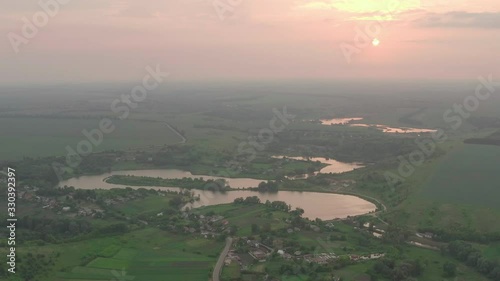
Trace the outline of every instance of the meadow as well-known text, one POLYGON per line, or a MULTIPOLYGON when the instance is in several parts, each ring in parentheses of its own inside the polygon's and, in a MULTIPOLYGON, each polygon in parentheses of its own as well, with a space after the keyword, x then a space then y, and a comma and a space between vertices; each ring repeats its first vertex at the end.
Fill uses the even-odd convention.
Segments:
MULTIPOLYGON (((25 157, 60 156, 66 155, 66 146, 69 146, 76 150, 77 145, 80 141, 88 139, 82 134, 82 130, 90 131, 99 128, 99 123, 100 119, 79 119, 57 118, 0 118, 0 129, 3 133, 0 139, 0 159, 5 160, 16 160, 25 157)), ((102 143, 97 146, 93 146, 93 152, 98 152, 108 150, 125 150, 130 149, 145 148, 149 146, 159 146, 178 143, 182 140, 162 122, 153 122, 134 120, 113 120, 113 124, 117 127, 112 133, 104 135, 102 143)))
POLYGON ((407 225, 414 229, 421 228, 430 228, 446 230, 451 232, 468 233, 474 232, 483 233, 492 233, 500 231, 500 226, 497 222, 500 218, 500 211, 497 198, 500 194, 498 186, 500 175, 497 168, 500 163, 500 147, 495 146, 464 144, 460 140, 443 145, 443 149, 446 153, 430 160, 416 170, 414 174, 405 182, 407 197, 402 204, 391 210, 384 216, 392 222, 407 225))
POLYGON ((108 281, 119 277, 140 280, 163 281, 166 276, 174 280, 206 281, 210 271, 218 256, 223 246, 223 243, 201 238, 178 236, 153 228, 141 229, 119 237, 111 237, 89 240, 61 245, 54 245, 38 247, 30 247, 29 251, 38 252, 47 252, 56 251, 60 253, 54 273, 42 280, 53 281, 91 281, 108 281))
POLYGON ((500 147, 496 146, 476 145, 463 145, 450 153, 439 165, 435 170, 424 187, 424 194, 430 198, 445 203, 454 203, 472 205, 482 208, 490 208, 500 210, 500 206, 497 201, 500 196, 500 173, 497 172, 500 165, 500 147))
MULTIPOLYGON (((285 105, 288 112, 297 116, 272 143, 260 149, 256 159, 244 165, 243 176, 273 179, 277 171, 286 174, 314 167, 311 163, 291 162, 279 166, 268 158, 276 153, 330 157, 356 157, 356 161, 369 163, 367 168, 341 175, 330 175, 327 179, 349 179, 359 182, 352 189, 336 190, 326 181, 303 185, 298 181, 297 189, 311 188, 319 191, 353 192, 379 199, 389 208, 388 212, 380 214, 390 223, 400 224, 414 231, 420 227, 437 227, 451 230, 489 232, 500 230, 499 181, 500 147, 462 144, 462 139, 490 134, 493 128, 476 127, 478 121, 465 123, 459 130, 450 132, 450 141, 442 145, 443 155, 437 153, 397 190, 388 189, 381 175, 388 169, 394 169, 397 155, 417 147, 413 142, 416 135, 389 135, 373 128, 341 126, 325 126, 309 121, 321 118, 346 117, 363 117, 365 123, 428 128, 447 127, 443 120, 443 112, 470 93, 450 91, 438 96, 428 94, 441 86, 434 85, 424 88, 396 84, 394 89, 369 85, 351 86, 341 83, 334 88, 312 83, 284 85, 266 84, 200 87, 178 88, 168 95, 161 93, 153 94, 125 120, 114 120, 117 129, 104 137, 104 142, 93 151, 132 150, 144 152, 145 162, 116 162, 112 169, 137 169, 152 166, 149 156, 159 158, 164 146, 181 142, 179 136, 167 128, 164 120, 186 135, 187 144, 168 148, 172 154, 164 153, 165 162, 171 164, 172 160, 194 159, 184 166, 203 174, 218 173, 238 152, 238 145, 258 136, 261 129, 266 129, 274 116, 273 108, 281 111, 285 105)), ((175 235, 149 226, 120 236, 90 239, 80 242, 33 246, 37 243, 19 246, 21 253, 60 253, 53 271, 41 281, 107 281, 118 276, 134 277, 138 280, 207 280, 224 243, 199 237, 175 235)), ((92 93, 90 101, 82 101, 78 96, 62 94, 36 98, 0 95, 0 160, 67 154, 64 147, 73 147, 84 138, 81 130, 97 128, 100 117, 112 117, 108 104, 116 97, 114 93, 92 93)), ((406 246, 397 249, 353 230, 352 226, 336 223, 339 232, 348 236, 346 240, 329 241, 326 245, 338 254, 385 252, 396 258, 403 257, 428 261, 423 280, 441 280, 443 262, 450 261, 437 252, 406 246)), ((263 206, 235 206, 230 204, 197 209, 195 213, 219 212, 233 225, 237 227, 236 236, 252 236, 252 225, 269 227, 270 232, 278 231, 287 226, 283 219, 289 216, 283 212, 266 210, 263 206)), ((117 206, 119 215, 132 217, 142 215, 153 216, 168 204, 167 199, 151 197, 117 206)), ((319 247, 318 238, 328 240, 327 235, 304 230, 288 237, 306 247, 319 247)), ((338 270, 337 274, 349 280, 356 280, 374 265, 371 261, 338 270)), ((252 266, 249 271, 264 275, 267 269, 277 272, 283 263, 280 259, 252 266)), ((474 118, 497 115, 498 101, 494 98, 474 113, 474 118)), ((470 269, 460 264, 458 277, 453 280, 485 280, 470 269)), ((240 277, 244 280, 256 280, 249 274, 244 274, 233 266, 223 270, 223 278, 240 277)), ((488 257, 497 258, 500 253, 496 244, 483 250, 488 257)), ((305 280, 307 276, 284 276, 282 280, 305 280)))

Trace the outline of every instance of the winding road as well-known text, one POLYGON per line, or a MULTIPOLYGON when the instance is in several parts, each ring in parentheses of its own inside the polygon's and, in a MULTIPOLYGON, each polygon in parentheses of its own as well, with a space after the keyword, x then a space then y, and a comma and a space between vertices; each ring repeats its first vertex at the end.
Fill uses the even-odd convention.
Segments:
POLYGON ((220 277, 223 265, 226 257, 231 247, 233 240, 233 238, 229 237, 228 237, 226 241, 226 243, 225 247, 220 255, 218 260, 214 268, 212 277, 212 281, 220 281, 220 277))

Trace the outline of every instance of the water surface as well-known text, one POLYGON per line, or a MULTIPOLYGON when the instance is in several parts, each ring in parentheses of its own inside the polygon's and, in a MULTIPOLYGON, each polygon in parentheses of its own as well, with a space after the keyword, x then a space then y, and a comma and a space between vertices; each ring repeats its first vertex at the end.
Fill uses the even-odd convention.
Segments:
POLYGON ((364 119, 360 117, 353 117, 351 118, 342 118, 324 119, 320 119, 321 125, 346 125, 354 127, 373 127, 382 131, 385 133, 400 133, 404 134, 417 133, 430 133, 435 132, 438 130, 432 129, 413 128, 407 127, 391 127, 386 125, 376 124, 354 123, 352 121, 360 121, 364 119))
POLYGON ((202 178, 206 180, 211 179, 215 180, 218 179, 225 179, 231 188, 246 188, 257 187, 263 180, 247 178, 229 178, 201 175, 194 175, 188 171, 186 171, 175 169, 153 169, 149 170, 139 170, 119 171, 115 171, 97 176, 83 176, 76 178, 74 178, 61 182, 60 185, 75 186, 84 186, 88 189, 93 187, 98 188, 108 183, 102 182, 106 178, 115 175, 128 175, 149 177, 169 179, 196 178, 202 178))
MULTIPOLYGON (((207 206, 231 203, 237 198, 241 197, 258 196, 262 202, 268 201, 283 201, 289 204, 294 208, 300 208, 304 209, 304 217, 312 219, 319 218, 323 220, 328 220, 365 214, 376 210, 376 206, 370 202, 355 196, 326 193, 308 192, 280 191, 276 193, 260 193, 255 191, 243 190, 237 190, 225 192, 218 192, 199 190, 192 190, 195 196, 199 197, 200 201, 187 205, 187 207, 197 208, 203 206, 207 206)), ((99 189, 126 188, 127 185, 112 184, 104 182, 106 178, 112 175, 126 175, 164 177, 170 176, 176 178, 189 177, 209 179, 219 179, 222 177, 198 176, 194 176, 190 173, 185 171, 170 169, 164 170, 146 170, 124 171, 117 171, 100 175, 86 176, 75 178, 60 182, 58 186, 73 186, 79 189, 99 189)), ((253 179, 246 179, 224 178, 232 185, 243 187, 252 187, 261 182, 261 180, 253 179)), ((175 187, 132 186, 132 188, 144 188, 177 191, 182 189, 175 187)))
POLYGON ((365 167, 362 163, 353 163, 341 162, 331 158, 317 157, 292 157, 280 155, 272 157, 280 159, 282 158, 287 159, 291 159, 301 161, 310 161, 314 162, 318 161, 322 163, 327 165, 318 172, 320 173, 326 174, 333 173, 335 174, 349 172, 357 169, 365 167))

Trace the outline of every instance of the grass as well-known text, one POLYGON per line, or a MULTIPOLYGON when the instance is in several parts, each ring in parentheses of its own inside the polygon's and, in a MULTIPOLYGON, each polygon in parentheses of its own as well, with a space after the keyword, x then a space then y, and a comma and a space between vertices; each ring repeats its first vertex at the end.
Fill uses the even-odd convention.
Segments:
POLYGON ((168 195, 163 197, 161 196, 150 196, 140 200, 135 200, 120 204, 116 206, 116 209, 122 212, 126 215, 136 216, 145 213, 150 213, 163 210, 169 206, 169 202, 172 198, 172 196, 168 195))
POLYGON ((412 247, 408 246, 404 250, 408 257, 415 259, 420 259, 423 263, 425 269, 423 274, 420 278, 421 280, 432 281, 451 280, 458 281, 468 281, 472 280, 479 281, 487 281, 488 279, 473 270, 465 265, 455 261, 448 258, 443 257, 439 252, 420 248, 416 247, 412 247), (453 278, 446 279, 442 277, 443 273, 442 266, 447 261, 454 262, 457 266, 457 276, 453 278))
POLYGON ((230 280, 237 279, 241 277, 240 266, 238 263, 234 262, 230 263, 232 264, 223 267, 223 270, 221 275, 221 279, 224 280, 230 280))
POLYGON ((493 260, 500 260, 500 243, 496 242, 498 243, 493 243, 487 246, 483 246, 483 253, 486 258, 493 260))
POLYGON ((492 146, 467 145, 457 141, 447 143, 443 148, 447 154, 430 160, 423 165, 417 168, 414 174, 406 180, 405 186, 410 188, 406 192, 407 198, 402 204, 391 210, 385 216, 390 222, 406 225, 412 228, 439 228, 451 231, 468 229, 483 233, 500 231, 500 226, 497 222, 500 218, 500 209, 495 200, 500 194, 500 189, 495 187, 500 178, 495 169, 500 163, 500 147, 492 146))
POLYGON ((500 173, 497 172, 500 165, 500 147, 475 145, 464 145, 453 151, 437 168, 424 188, 424 194, 430 198, 446 203, 468 204, 483 207, 495 208, 500 210, 500 206, 497 199, 500 195, 500 188, 497 186, 500 181, 500 173))
POLYGON ((38 247, 31 247, 30 252, 47 252, 56 251, 60 252, 56 270, 44 280, 56 281, 85 280, 113 280, 117 275, 122 276, 133 277, 137 280, 147 280, 156 281, 165 280, 166 275, 171 280, 206 281, 211 268, 215 263, 217 257, 223 246, 222 242, 194 237, 176 236, 157 229, 148 228, 127 234, 121 237, 113 237, 94 239, 76 243, 70 243, 62 245, 50 245, 38 247), (86 264, 81 264, 82 256, 97 255, 94 259, 86 264), (103 257, 100 255, 109 255, 110 251, 115 253, 110 257, 103 257))
MULTIPOLYGON (((99 128, 99 119, 29 118, 0 118, 0 131, 7 132, 0 140, 0 159, 9 160, 16 160, 26 156, 31 157, 59 155, 59 156, 66 155, 66 145, 75 149, 80 141, 88 139, 81 132, 85 129, 88 131, 99 128)), ((103 142, 98 146, 93 146, 94 152, 102 151, 111 149, 120 150, 177 143, 181 139, 161 122, 152 122, 133 120, 113 120, 113 124, 117 127, 112 133, 104 135, 103 142)))
MULTIPOLYGON (((442 126, 442 112, 458 98, 450 97, 448 102, 421 101, 387 96, 370 98, 366 96, 346 96, 333 94, 317 95, 302 95, 260 94, 250 99, 238 99, 236 94, 207 99, 201 96, 185 101, 187 111, 177 104, 166 110, 162 107, 161 112, 171 123, 185 131, 191 145, 208 155, 200 163, 192 164, 191 169, 204 174, 211 172, 216 158, 213 154, 236 154, 238 143, 258 134, 258 130, 269 126, 273 107, 280 109, 285 104, 290 108, 289 112, 298 115, 298 119, 314 119, 332 115, 356 116, 363 113, 366 122, 399 126, 399 117, 426 107, 426 114, 420 119, 425 127, 442 126), (216 117, 208 112, 223 112, 227 118, 216 117), (258 112, 261 118, 252 118, 248 113, 258 112), (233 110, 237 113, 236 118, 229 115, 233 110)), ((204 280, 208 279, 208 273, 222 247, 222 243, 196 238, 172 235, 155 229, 148 228, 119 237, 100 238, 82 242, 36 247, 20 247, 19 251, 48 252, 56 251, 61 253, 54 274, 45 280, 70 281, 109 280, 113 278, 112 270, 119 273, 123 269, 137 280, 204 280), (96 256, 89 262, 81 262, 84 256, 96 256)), ((472 228, 485 231, 499 229, 496 203, 500 190, 494 188, 500 178, 495 171, 500 161, 500 148, 492 147, 465 146, 457 148, 441 162, 436 161, 425 167, 419 168, 414 177, 426 178, 431 175, 429 182, 423 183, 409 179, 407 184, 412 187, 410 198, 404 204, 403 223, 425 226, 430 225, 452 226, 456 224, 464 224, 472 228)), ((0 118, 0 130, 10 134, 0 139, 0 159, 17 159, 28 156, 64 155, 67 144, 73 147, 84 138, 80 130, 97 128, 100 112, 89 109, 85 113, 95 119, 35 118, 0 118)), ((105 136, 105 142, 95 150, 141 148, 178 142, 178 136, 168 130, 160 123, 132 120, 133 116, 128 120, 116 121, 117 131, 105 136)), ((282 213, 265 211, 260 206, 236 208, 230 204, 199 209, 202 213, 211 209, 221 213, 234 225, 238 226, 238 235, 250 235, 252 222, 259 225, 270 221, 272 229, 282 228, 282 213)), ((430 281, 440 280, 443 258, 431 251, 412 248, 406 250, 408 255, 430 261, 428 265, 430 271, 421 279, 430 281)), ((348 247, 348 251, 371 252, 383 246, 373 243, 366 247, 357 246, 360 234, 339 224, 338 228, 348 235, 348 241, 334 241, 327 244, 342 254, 341 248, 348 247)), ((168 202, 160 198, 149 198, 142 202, 131 202, 117 207, 125 214, 138 214, 161 210, 168 202)), ((383 134, 378 131, 364 128, 332 128, 297 121, 286 128, 315 131, 365 132, 368 139, 371 134, 383 134)), ((339 272, 348 280, 354 280, 372 264, 367 263, 350 267, 339 272)), ((293 236, 304 245, 317 246, 317 238, 324 238, 315 233, 304 231, 293 236)), ((274 167, 269 163, 255 161, 249 164, 252 171, 261 174, 274 167)), ((458 280, 485 280, 461 265, 458 280)), ((291 162, 281 168, 286 172, 308 167, 303 163, 291 162)), ((500 256, 500 247, 496 244, 484 250, 486 255, 493 258, 500 256)), ((135 169, 140 167, 133 163, 118 163, 115 169, 135 169)), ((488 113, 497 114, 499 104, 494 102, 480 105, 489 107, 488 113)), ((137 113, 136 118, 151 118, 154 114, 146 110, 137 113)), ((305 280, 295 277, 287 277, 282 280, 305 280)), ((226 272, 236 274, 235 268, 229 267, 226 272)), ((317 135, 319 140, 327 139, 328 135, 317 135)), ((363 169, 352 174, 356 175, 364 173, 363 169)), ((376 192, 367 194, 377 197, 376 192)), ((252 280, 243 276, 243 280, 252 280)))
POLYGON ((248 236, 252 235, 251 226, 253 224, 260 226, 264 225, 265 223, 269 223, 272 231, 285 228, 287 224, 282 220, 289 217, 289 215, 283 212, 270 210, 263 205, 244 205, 226 204, 224 205, 219 205, 204 207, 194 211, 205 214, 212 211, 223 216, 228 220, 229 224, 237 227, 237 236, 248 236))

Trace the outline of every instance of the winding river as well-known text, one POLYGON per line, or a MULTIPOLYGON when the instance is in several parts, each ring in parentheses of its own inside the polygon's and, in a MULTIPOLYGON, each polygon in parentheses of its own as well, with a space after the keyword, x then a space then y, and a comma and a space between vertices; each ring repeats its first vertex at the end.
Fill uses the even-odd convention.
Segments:
MULTIPOLYGON (((327 158, 321 157, 294 157, 288 156, 281 155, 277 156, 272 156, 272 158, 279 159, 290 159, 300 161, 305 161, 320 162, 327 165, 319 171, 314 173, 315 174, 321 173, 324 174, 330 174, 328 173, 338 174, 353 171, 353 170, 365 167, 362 163, 351 163, 341 162, 334 159, 327 158)), ((307 175, 303 175, 302 177, 307 177, 307 175)))
POLYGON ((433 133, 438 131, 434 129, 411 128, 405 127, 392 127, 384 125, 378 124, 353 123, 351 122, 357 122, 362 120, 365 118, 357 117, 351 118, 344 118, 322 119, 319 120, 322 125, 346 125, 354 127, 362 127, 375 128, 384 132, 385 133, 398 133, 402 134, 423 133, 433 133))
MULTIPOLYGON (((195 195, 200 197, 200 200, 187 206, 194 208, 205 206, 231 203, 238 197, 258 196, 262 202, 268 201, 283 201, 289 204, 294 208, 300 208, 304 209, 304 217, 312 219, 319 218, 323 220, 328 220, 365 214, 376 210, 376 206, 370 202, 355 196, 326 193, 308 192, 282 191, 275 193, 260 193, 255 191, 245 190, 237 190, 225 192, 217 192, 201 190, 191 190, 195 195)), ((105 179, 113 175, 129 175, 168 178, 181 178, 185 177, 211 179, 219 179, 222 177, 217 177, 198 175, 193 175, 189 172, 173 169, 164 169, 162 170, 144 170, 116 171, 99 175, 78 177, 60 182, 58 186, 73 186, 80 189, 100 189, 123 188, 128 186, 124 185, 112 184, 105 182, 105 179)), ((224 178, 232 188, 241 188, 256 187, 262 180, 246 178, 224 178)), ((165 190, 180 191, 180 188, 174 187, 135 186, 131 188, 148 188, 165 190)))

